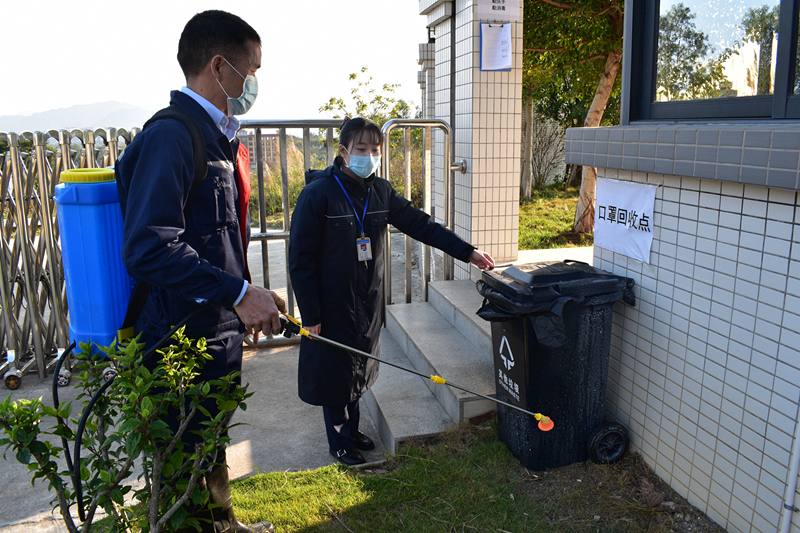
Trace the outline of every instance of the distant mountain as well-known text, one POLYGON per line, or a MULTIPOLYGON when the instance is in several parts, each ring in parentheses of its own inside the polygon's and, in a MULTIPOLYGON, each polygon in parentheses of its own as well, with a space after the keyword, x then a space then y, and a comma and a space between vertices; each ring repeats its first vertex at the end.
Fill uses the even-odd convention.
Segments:
POLYGON ((144 123, 155 111, 132 106, 123 102, 111 101, 85 105, 77 105, 65 108, 42 112, 26 116, 16 115, 0 116, 0 132, 44 131, 66 129, 93 129, 111 127, 129 129, 133 127, 141 127, 144 123))

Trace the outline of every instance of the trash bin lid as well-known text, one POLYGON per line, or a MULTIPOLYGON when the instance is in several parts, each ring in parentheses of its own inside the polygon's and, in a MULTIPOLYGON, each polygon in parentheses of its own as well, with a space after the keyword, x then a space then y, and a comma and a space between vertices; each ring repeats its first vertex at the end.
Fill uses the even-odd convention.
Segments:
POLYGON ((565 296, 589 296, 619 292, 626 288, 626 278, 609 273, 582 262, 569 261, 559 262, 549 261, 511 266, 501 271, 484 271, 482 277, 485 283, 502 294, 521 302, 531 303, 548 301, 565 296))

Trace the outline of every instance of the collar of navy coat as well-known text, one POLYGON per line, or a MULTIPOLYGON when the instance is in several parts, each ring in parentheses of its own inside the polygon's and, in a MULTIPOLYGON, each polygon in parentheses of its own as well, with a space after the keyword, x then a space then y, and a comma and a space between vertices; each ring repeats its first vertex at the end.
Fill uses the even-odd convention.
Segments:
POLYGON ((332 221, 335 227, 357 227, 358 223, 354 214, 354 208, 358 210, 358 217, 362 216, 364 203, 369 193, 369 202, 366 219, 363 221, 365 233, 371 227, 385 225, 388 217, 388 207, 385 203, 385 186, 389 186, 388 182, 373 174, 361 182, 349 176, 339 167, 335 165, 326 169, 326 174, 320 177, 325 180, 328 190, 328 194, 333 197, 334 202, 327 204, 335 210, 327 212, 325 217, 332 221), (343 185, 353 203, 352 207, 345 196, 342 190, 343 185), (335 179, 334 174, 341 181, 342 186, 335 179))
POLYGON ((228 172, 233 172, 234 168, 231 161, 235 159, 234 155, 237 151, 234 147, 238 149, 238 138, 232 142, 221 132, 208 113, 191 97, 179 91, 172 91, 170 95, 170 105, 179 107, 189 113, 199 126, 203 136, 207 149, 208 165, 210 174, 212 168, 222 169, 228 172), (216 154, 219 160, 213 160, 217 146, 223 154, 216 154))

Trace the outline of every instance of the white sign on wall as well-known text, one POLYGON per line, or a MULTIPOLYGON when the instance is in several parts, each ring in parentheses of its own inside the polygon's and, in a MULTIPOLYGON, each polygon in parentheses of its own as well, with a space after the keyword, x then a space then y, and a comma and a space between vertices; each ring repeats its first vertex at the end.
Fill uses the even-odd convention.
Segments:
POLYGON ((511 23, 480 23, 480 71, 507 71, 511 69, 513 65, 513 59, 511 23))
POLYGON ((602 178, 597 178, 594 245, 648 263, 653 236, 653 215, 656 186, 602 178))
POLYGON ((478 0, 477 5, 477 20, 504 21, 521 21, 521 0, 478 0))

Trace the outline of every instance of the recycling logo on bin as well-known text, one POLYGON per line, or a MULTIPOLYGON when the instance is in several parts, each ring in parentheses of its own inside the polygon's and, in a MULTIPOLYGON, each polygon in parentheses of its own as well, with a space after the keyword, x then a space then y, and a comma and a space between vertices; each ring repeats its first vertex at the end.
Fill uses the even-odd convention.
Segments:
POLYGON ((519 332, 513 330, 513 321, 506 322, 496 322, 492 324, 493 328, 500 328, 499 335, 493 335, 493 345, 497 392, 505 397, 509 403, 525 408, 525 372, 524 343, 519 332))
POLYGON ((499 353, 502 361, 507 371, 511 369, 514 365, 514 358, 513 353, 509 345, 507 338, 503 335, 499 353))

